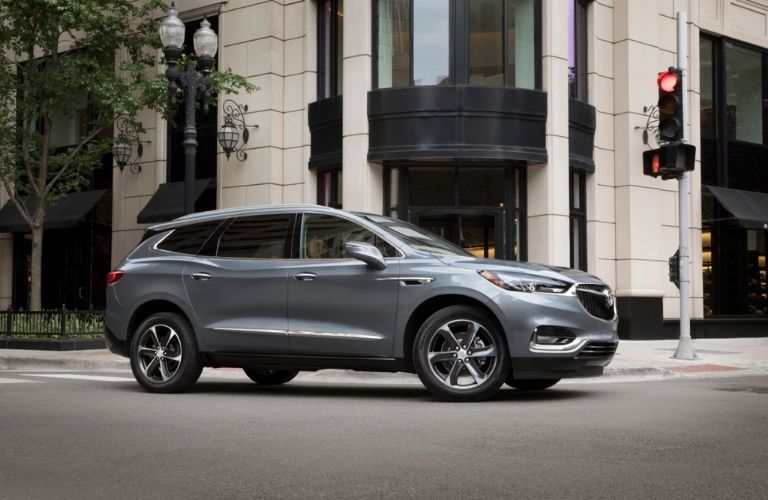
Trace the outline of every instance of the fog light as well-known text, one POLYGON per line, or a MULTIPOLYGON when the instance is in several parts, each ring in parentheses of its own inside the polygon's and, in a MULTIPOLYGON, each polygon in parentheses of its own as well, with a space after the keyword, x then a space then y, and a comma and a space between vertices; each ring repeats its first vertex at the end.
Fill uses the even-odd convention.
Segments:
POLYGON ((533 341, 535 344, 546 345, 563 345, 568 344, 575 340, 575 334, 567 328, 552 326, 539 326, 534 330, 533 337, 533 341))

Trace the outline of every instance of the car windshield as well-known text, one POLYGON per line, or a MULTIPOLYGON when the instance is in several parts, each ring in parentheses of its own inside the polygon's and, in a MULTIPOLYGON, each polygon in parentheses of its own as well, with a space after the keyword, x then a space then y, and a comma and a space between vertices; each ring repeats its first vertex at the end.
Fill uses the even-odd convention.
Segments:
POLYGON ((364 217, 384 230, 397 237, 415 249, 433 254, 444 255, 470 256, 472 255, 459 247, 415 225, 399 220, 377 215, 365 214, 364 217))

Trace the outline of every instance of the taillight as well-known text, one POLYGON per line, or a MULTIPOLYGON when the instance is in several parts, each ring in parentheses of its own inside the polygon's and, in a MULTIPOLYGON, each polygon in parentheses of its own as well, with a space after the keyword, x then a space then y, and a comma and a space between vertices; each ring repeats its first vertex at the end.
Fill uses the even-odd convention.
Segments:
POLYGON ((124 273, 121 271, 111 271, 107 273, 106 282, 107 280, 107 285, 110 285, 116 282, 122 277, 124 273))

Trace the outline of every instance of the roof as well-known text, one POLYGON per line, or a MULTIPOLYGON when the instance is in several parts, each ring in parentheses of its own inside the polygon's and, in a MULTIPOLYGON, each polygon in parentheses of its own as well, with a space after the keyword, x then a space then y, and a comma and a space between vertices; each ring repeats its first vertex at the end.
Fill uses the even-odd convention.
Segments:
POLYGON ((161 231, 183 225, 217 219, 229 218, 275 212, 304 212, 309 210, 319 212, 354 215, 353 213, 324 206, 308 204, 292 204, 288 205, 267 205, 251 206, 221 209, 191 214, 180 217, 171 221, 151 226, 148 230, 155 231, 161 231))

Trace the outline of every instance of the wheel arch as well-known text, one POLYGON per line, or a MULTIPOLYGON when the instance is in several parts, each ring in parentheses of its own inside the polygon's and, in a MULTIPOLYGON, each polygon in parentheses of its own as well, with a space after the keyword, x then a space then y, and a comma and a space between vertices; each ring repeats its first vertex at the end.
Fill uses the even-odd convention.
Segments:
POLYGON ((195 334, 195 339, 199 348, 200 344, 199 339, 194 327, 193 321, 189 314, 186 313, 182 307, 169 300, 156 298, 147 301, 138 306, 133 313, 127 325, 126 340, 127 345, 130 346, 137 327, 147 318, 155 313, 164 312, 171 312, 181 315, 189 324, 195 334))
POLYGON ((444 294, 431 297, 420 304, 415 308, 409 317, 404 330, 402 347, 404 368, 410 372, 414 372, 413 357, 413 346, 417 332, 426 319, 437 311, 446 307, 457 305, 466 305, 475 307, 487 313, 501 333, 502 338, 506 343, 506 337, 501 323, 497 315, 488 305, 477 299, 466 295, 456 294, 444 294))

